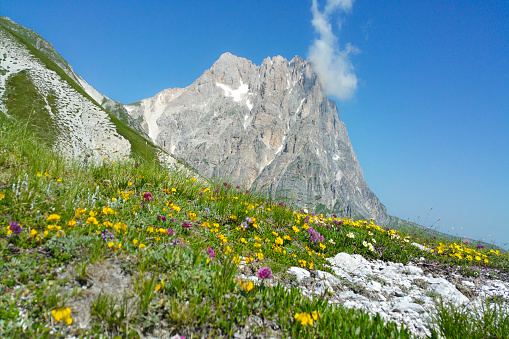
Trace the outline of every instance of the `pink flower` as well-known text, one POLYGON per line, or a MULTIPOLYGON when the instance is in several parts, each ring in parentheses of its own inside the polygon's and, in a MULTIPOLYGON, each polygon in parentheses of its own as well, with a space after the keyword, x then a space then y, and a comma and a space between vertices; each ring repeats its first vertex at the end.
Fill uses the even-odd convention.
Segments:
POLYGON ((259 269, 257 274, 259 278, 267 279, 272 277, 272 272, 270 268, 268 267, 264 267, 260 269, 259 269))
POLYGON ((182 228, 186 229, 190 229, 191 227, 190 223, 186 222, 184 222, 182 226, 182 228))
POLYGON ((211 259, 214 259, 216 257, 215 250, 214 252, 213 248, 209 247, 206 249, 208 254, 211 259))

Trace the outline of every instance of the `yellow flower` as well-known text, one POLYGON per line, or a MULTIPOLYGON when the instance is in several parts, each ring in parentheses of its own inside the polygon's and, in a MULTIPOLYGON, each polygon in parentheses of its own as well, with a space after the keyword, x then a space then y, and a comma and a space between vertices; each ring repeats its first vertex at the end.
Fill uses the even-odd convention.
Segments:
POLYGON ((113 208, 107 207, 103 207, 102 212, 106 215, 110 214, 115 215, 117 212, 112 209, 113 208))
POLYGON ((37 172, 37 177, 41 177, 43 175, 39 172, 37 172))
POLYGON ((98 222, 96 218, 94 217, 89 217, 88 219, 87 217, 86 223, 90 223, 96 225, 98 224, 98 222))
POLYGON ((292 239, 290 236, 286 235, 282 238, 289 241, 293 240, 292 239))
POLYGON ((161 285, 159 284, 157 285, 156 285, 154 289, 156 292, 160 290, 161 289, 161 285))
POLYGON ((57 182, 61 182, 63 180, 59 177, 57 180, 57 182))
POLYGON ((137 247, 142 248, 147 247, 143 244, 141 244, 137 247))
POLYGON ((296 313, 294 317, 294 318, 300 322, 302 326, 311 325, 313 324, 313 320, 311 316, 307 313, 303 312, 301 313, 296 313))
POLYGON ((258 259, 259 260, 261 260, 259 261, 263 260, 263 253, 260 252, 256 254, 256 255, 258 259))
POLYGON ((190 180, 194 182, 196 181, 196 180, 193 176, 190 180))
POLYGON ((250 281, 246 283, 240 283, 242 284, 241 286, 243 287, 240 287, 248 292, 251 291, 254 287, 254 285, 252 281, 250 281))
POLYGON ((0 193, 0 200, 4 199, 5 197, 5 196, 1 191, 0 193))
POLYGON ((51 312, 52 316, 54 317, 55 321, 59 322, 62 320, 64 320, 68 325, 72 324, 73 319, 70 317, 71 309, 69 308, 62 308, 60 309, 56 309, 51 312))
POLYGON ((176 192, 177 191, 176 188, 172 188, 171 190, 172 192, 176 192))
POLYGON ((189 214, 190 220, 196 220, 196 214, 192 211, 190 211, 189 214))
POLYGON ((245 244, 247 244, 247 242, 245 238, 241 238, 241 242, 245 244))
POLYGON ((277 237, 275 240, 276 245, 283 245, 283 239, 281 237, 277 237))
POLYGON ((72 219, 67 223, 68 228, 69 227, 71 227, 75 225, 76 223, 76 221, 72 219))
POLYGON ((181 209, 179 206, 175 205, 172 206, 172 207, 175 211, 179 212, 181 209))
POLYGON ((237 218, 238 217, 234 215, 230 215, 230 217, 231 219, 236 220, 237 218))
POLYGON ((325 250, 326 249, 326 245, 325 245, 321 243, 318 245, 323 249, 321 250, 325 250))
POLYGON ((312 314, 313 319, 316 320, 321 317, 320 313, 316 312, 318 311, 313 311, 312 314))
POLYGON ((58 220, 61 218, 58 214, 51 214, 47 217, 47 221, 58 220))
POLYGON ((261 241, 261 238, 257 236, 254 237, 255 241, 261 241))
POLYGON ((30 233, 32 237, 36 235, 37 233, 38 232, 34 229, 32 229, 30 233))
POLYGON ((138 240, 137 239, 133 239, 133 244, 137 244, 138 242, 138 240))
POLYGON ((114 247, 114 242, 110 242, 107 244, 110 249, 113 245, 114 247))

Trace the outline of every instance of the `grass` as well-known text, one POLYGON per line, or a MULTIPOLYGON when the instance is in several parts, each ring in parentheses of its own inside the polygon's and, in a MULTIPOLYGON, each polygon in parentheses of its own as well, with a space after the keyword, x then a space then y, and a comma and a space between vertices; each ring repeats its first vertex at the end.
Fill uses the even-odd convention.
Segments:
MULTIPOLYGON (((162 152, 162 150, 136 132, 124 122, 106 110, 90 96, 85 91, 81 86, 76 83, 54 60, 61 62, 61 58, 56 51, 54 55, 49 56, 37 49, 31 42, 35 38, 25 29, 14 27, 7 20, 0 18, 0 27, 10 34, 27 48, 34 57, 38 59, 49 69, 54 71, 75 90, 94 104, 100 109, 106 112, 115 126, 117 131, 131 143, 131 155, 135 158, 140 158, 145 161, 149 161, 157 157, 157 153, 162 152)), ((9 86, 10 96, 6 96, 5 101, 9 112, 13 111, 26 118, 31 115, 31 110, 25 112, 35 101, 37 105, 37 112, 43 112, 44 108, 38 106, 43 105, 44 98, 38 93, 32 93, 37 90, 33 88, 30 96, 26 97, 17 95, 20 90, 20 86, 17 91, 15 86, 18 82, 23 81, 29 85, 33 86, 25 74, 23 79, 16 79, 20 76, 11 77, 9 86)), ((54 130, 53 133, 44 133, 43 139, 48 140, 55 140, 54 130)), ((47 119, 36 118, 36 121, 44 124, 48 124, 47 119)), ((65 59, 61 65, 67 65, 65 59)), ((40 132, 47 132, 43 129, 39 129, 40 132)))
MULTIPOLYGON (((83 166, 71 163, 55 154, 35 136, 0 113, 0 333, 1 337, 117 337, 136 338, 147 335, 171 336, 177 333, 190 337, 228 338, 247 325, 262 337, 324 338, 411 338, 408 330, 361 311, 330 305, 326 298, 307 299, 296 289, 265 283, 252 285, 235 279, 241 260, 252 273, 269 266, 276 280, 285 276, 288 266, 327 270, 325 259, 339 252, 358 253, 368 258, 406 263, 420 257, 471 270, 488 266, 508 271, 509 256, 505 253, 432 239, 426 244, 434 252, 423 252, 411 245, 414 236, 377 226, 368 221, 321 216, 224 182, 207 182, 189 177, 183 172, 165 170, 157 162, 140 159, 139 163, 132 162, 83 166), (311 240, 308 227, 313 228, 323 239, 311 240), (90 320, 85 329, 76 326, 87 314, 90 320), (365 241, 372 244, 373 250, 364 245, 365 241)), ((434 321, 436 331, 447 337, 452 333, 489 333, 494 338, 503 338, 507 328, 507 315, 502 308, 492 307, 480 317, 441 303, 434 321), (466 322, 474 323, 471 327, 462 326, 466 322)), ((505 300, 488 300, 497 305, 504 305, 505 300)))

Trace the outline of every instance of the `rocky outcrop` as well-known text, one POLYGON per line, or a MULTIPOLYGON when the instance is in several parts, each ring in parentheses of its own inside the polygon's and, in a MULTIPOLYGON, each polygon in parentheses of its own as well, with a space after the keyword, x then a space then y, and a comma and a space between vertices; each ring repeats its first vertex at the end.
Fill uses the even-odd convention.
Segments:
POLYGON ((302 205, 306 204, 347 216, 373 218, 380 224, 386 224, 389 219, 385 208, 371 191, 363 178, 363 174, 349 140, 345 125, 339 118, 336 104, 327 98, 323 83, 317 76, 310 63, 297 56, 289 61, 280 56, 265 59, 259 67, 247 60, 225 52, 213 66, 191 85, 183 89, 168 89, 138 103, 125 106, 134 119, 143 119, 142 126, 156 144, 186 162, 207 177, 229 178, 238 184, 242 184, 267 191, 273 198, 288 197, 302 205))
MULTIPOLYGON (((281 283, 287 287, 295 286, 307 297, 323 297, 328 299, 330 304, 342 305, 348 308, 354 308, 366 311, 373 315, 380 314, 383 319, 403 325, 418 337, 430 337, 429 320, 435 309, 435 298, 441 297, 444 301, 463 306, 470 310, 481 310, 485 297, 509 299, 509 281, 490 278, 492 274, 480 274, 476 277, 463 275, 458 271, 444 277, 443 272, 433 272, 427 269, 428 263, 422 258, 406 265, 378 260, 368 260, 358 254, 339 253, 328 259, 332 273, 318 270, 309 270, 299 267, 290 267, 287 271, 289 278, 284 281, 273 279, 264 283, 273 284, 281 283)), ((250 267, 243 260, 238 268, 242 271, 236 276, 243 281, 252 281, 258 284, 262 283, 258 277, 247 273, 250 267)))

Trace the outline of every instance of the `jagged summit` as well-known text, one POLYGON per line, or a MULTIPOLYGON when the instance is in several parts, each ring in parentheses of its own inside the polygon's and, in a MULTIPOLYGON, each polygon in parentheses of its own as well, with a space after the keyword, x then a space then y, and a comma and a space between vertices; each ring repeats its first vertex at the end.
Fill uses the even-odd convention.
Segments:
POLYGON ((141 124, 155 143, 177 157, 183 160, 207 177, 222 177, 231 178, 237 183, 268 191, 272 196, 288 196, 298 201, 348 215, 375 219, 380 223, 388 222, 389 218, 384 207, 366 184, 343 122, 339 120, 336 104, 327 98, 323 83, 318 77, 309 62, 297 56, 290 61, 281 56, 267 57, 258 67, 249 60, 225 52, 219 59, 192 84, 184 89, 169 89, 136 104, 125 106, 133 119, 143 120, 141 124))

